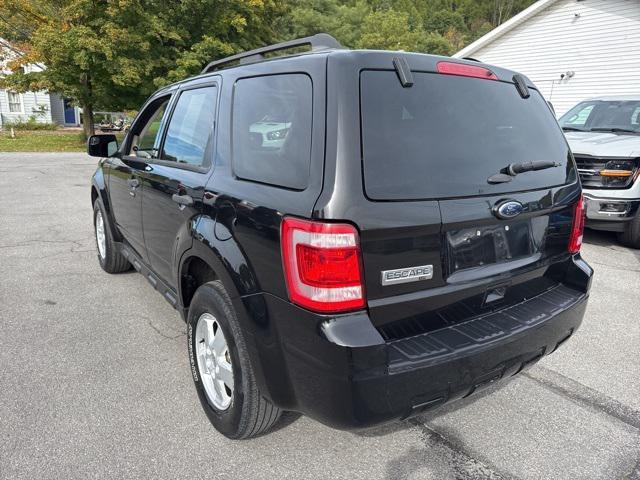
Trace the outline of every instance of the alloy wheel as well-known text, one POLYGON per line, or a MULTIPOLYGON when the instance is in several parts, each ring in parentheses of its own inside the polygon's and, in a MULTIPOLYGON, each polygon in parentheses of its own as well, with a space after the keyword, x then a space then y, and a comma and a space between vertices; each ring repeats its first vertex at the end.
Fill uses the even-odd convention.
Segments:
POLYGON ((230 406, 233 395, 234 387, 233 369, 228 345, 220 324, 212 314, 204 313, 199 318, 196 326, 195 347, 197 356, 199 373, 209 402, 218 410, 225 410, 230 406))

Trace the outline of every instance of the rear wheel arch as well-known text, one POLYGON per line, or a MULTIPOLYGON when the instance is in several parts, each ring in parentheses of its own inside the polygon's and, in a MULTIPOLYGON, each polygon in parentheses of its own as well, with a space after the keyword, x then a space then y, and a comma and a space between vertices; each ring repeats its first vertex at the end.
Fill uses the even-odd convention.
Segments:
POLYGON ((184 318, 186 319, 191 302, 197 288, 211 281, 219 280, 226 290, 230 298, 234 299, 240 296, 243 292, 237 288, 237 284, 233 280, 234 273, 228 269, 228 264, 209 243, 205 244, 196 235, 190 248, 183 253, 180 259, 178 274, 178 280, 179 296, 183 310, 184 318))
MULTIPOLYGON (((193 241, 191 248, 180 256, 178 284, 183 320, 188 321, 193 298, 198 288, 209 283, 205 280, 214 276, 218 282, 222 284, 232 304, 240 327, 249 334, 246 339, 248 353, 260 391, 269 399, 274 398, 270 386, 272 382, 267 379, 259 358, 259 351, 266 338, 277 334, 265 322, 265 309, 264 300, 261 295, 254 295, 261 292, 253 271, 241 247, 233 237, 226 240, 217 240, 214 233, 215 222, 209 217, 201 217, 192 233, 193 241), (198 276, 199 280, 185 288, 190 281, 184 276, 204 268, 208 275, 198 276), (256 324, 259 324, 260 335, 256 337, 256 324), (255 312, 261 312, 257 318, 255 312)), ((287 393, 287 399, 293 398, 293 393, 287 393)), ((293 400, 287 400, 286 404, 292 404, 293 400)), ((281 377, 281 373, 276 374, 281 377)))
POLYGON ((177 286, 180 290, 179 295, 185 312, 185 319, 193 295, 198 286, 212 280, 221 280, 231 299, 260 292, 258 281, 249 261, 241 247, 234 237, 223 240, 216 239, 215 230, 216 223, 214 219, 206 215, 202 215, 198 219, 193 228, 189 233, 192 240, 190 247, 179 255, 177 286), (189 288, 184 288, 191 281, 184 277, 189 275, 193 267, 197 274, 198 284, 189 288), (201 279, 207 280, 200 284, 201 279), (195 256, 199 260, 193 260, 195 256), (206 276, 205 271, 209 272, 206 276))
POLYGON ((190 255, 183 260, 180 270, 180 291, 181 303, 184 308, 188 310, 196 290, 200 286, 212 281, 219 280, 216 270, 206 261, 196 255, 190 255))

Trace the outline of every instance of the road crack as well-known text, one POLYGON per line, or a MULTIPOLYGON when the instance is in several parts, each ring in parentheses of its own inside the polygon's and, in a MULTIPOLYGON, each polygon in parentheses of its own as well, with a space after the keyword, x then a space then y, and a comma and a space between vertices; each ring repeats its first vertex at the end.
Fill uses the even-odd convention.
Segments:
POLYGON ((186 333, 186 329, 184 332, 181 331, 174 335, 168 334, 155 325, 151 319, 148 319, 147 323, 156 333, 162 337, 170 340, 174 340, 182 337, 187 334, 186 333))
POLYGON ((453 471, 455 480, 517 480, 516 477, 497 471, 495 467, 490 466, 467 453, 459 443, 451 440, 417 419, 412 419, 407 422, 414 426, 420 431, 424 444, 431 449, 436 448, 442 450, 442 456, 448 463, 453 471))
POLYGON ((28 240, 20 242, 14 244, 0 245, 0 249, 9 248, 17 248, 29 246, 33 245, 35 243, 60 244, 66 244, 70 243, 75 245, 79 247, 83 246, 79 239, 78 241, 75 240, 37 240, 28 240))
POLYGON ((546 388, 588 408, 604 413, 619 420, 624 423, 637 429, 640 429, 640 411, 635 410, 620 402, 594 389, 584 385, 562 374, 548 368, 539 365, 535 368, 522 374, 546 388))
POLYGON ((640 459, 639 459, 634 468, 627 474, 623 475, 623 480, 640 480, 640 459))

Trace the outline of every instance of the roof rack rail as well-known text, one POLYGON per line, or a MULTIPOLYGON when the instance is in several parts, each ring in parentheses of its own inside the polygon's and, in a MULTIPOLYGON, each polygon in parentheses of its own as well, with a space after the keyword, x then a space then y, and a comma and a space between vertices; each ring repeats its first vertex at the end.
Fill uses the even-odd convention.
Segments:
POLYGON ((264 59, 264 54, 268 53, 307 45, 311 45, 311 51, 316 51, 330 49, 343 49, 342 45, 331 35, 324 33, 320 33, 312 36, 302 38, 284 42, 244 52, 211 62, 202 70, 201 74, 209 73, 220 69, 227 64, 237 61, 241 64, 246 64, 258 62, 264 59))

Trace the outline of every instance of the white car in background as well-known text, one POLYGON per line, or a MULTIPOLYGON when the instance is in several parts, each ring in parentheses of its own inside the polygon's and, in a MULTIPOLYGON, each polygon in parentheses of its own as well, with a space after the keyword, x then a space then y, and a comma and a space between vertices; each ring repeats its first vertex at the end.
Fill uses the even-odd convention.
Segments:
POLYGON ((260 121, 255 123, 250 126, 250 133, 255 135, 257 140, 259 137, 261 142, 256 145, 262 148, 280 149, 284 143, 291 126, 291 122, 281 121, 267 117, 265 117, 260 121))
POLYGON ((594 98, 579 103, 560 118, 559 122, 564 131, 576 161, 582 184, 587 207, 587 227, 594 229, 618 232, 620 241, 628 246, 640 249, 640 94, 636 96, 594 98))

